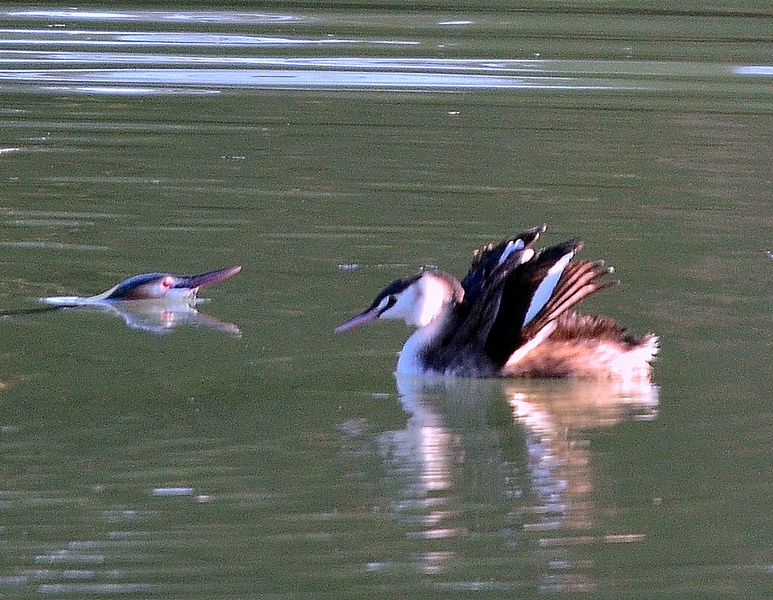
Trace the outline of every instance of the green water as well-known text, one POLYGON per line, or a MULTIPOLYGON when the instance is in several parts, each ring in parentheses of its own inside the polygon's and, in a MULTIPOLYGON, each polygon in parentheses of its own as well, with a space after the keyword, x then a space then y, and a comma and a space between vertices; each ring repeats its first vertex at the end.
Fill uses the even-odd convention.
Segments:
POLYGON ((762 598, 771 590, 771 267, 771 135, 773 128, 770 11, 702 12, 602 11, 580 4, 568 11, 405 13, 398 2, 375 12, 314 11, 212 12, 26 13, 0 10, 0 310, 37 309, 40 296, 99 293, 132 274, 157 270, 190 273, 239 264, 243 272, 203 292, 202 319, 158 334, 132 327, 119 315, 83 310, 8 315, 0 319, 0 594, 6 597, 239 598, 459 597, 762 598), (463 275, 473 248, 546 221, 546 244, 582 236, 584 258, 605 258, 624 284, 583 303, 583 311, 609 314, 639 334, 654 330, 662 340, 653 386, 630 390, 566 382, 398 382, 392 373, 407 330, 393 323, 333 336, 333 327, 365 306, 387 282, 429 264, 463 275))

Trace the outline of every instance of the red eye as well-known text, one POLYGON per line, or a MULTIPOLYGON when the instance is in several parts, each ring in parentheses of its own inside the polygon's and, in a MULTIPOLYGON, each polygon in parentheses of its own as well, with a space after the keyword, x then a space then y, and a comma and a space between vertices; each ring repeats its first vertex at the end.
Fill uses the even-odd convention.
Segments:
POLYGON ((171 288, 172 286, 172 281, 171 279, 167 277, 162 280, 162 286, 166 288, 171 288))

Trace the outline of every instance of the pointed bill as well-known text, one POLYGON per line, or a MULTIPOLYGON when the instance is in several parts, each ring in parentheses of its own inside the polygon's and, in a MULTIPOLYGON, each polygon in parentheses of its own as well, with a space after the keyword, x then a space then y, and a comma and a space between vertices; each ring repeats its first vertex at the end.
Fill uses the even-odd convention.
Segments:
POLYGON ((224 280, 236 274, 241 270, 241 266, 236 266, 190 276, 181 276, 174 286, 176 288, 183 288, 192 289, 214 284, 224 280))
POLYGON ((334 329, 334 333, 339 333, 376 321, 379 317, 379 311, 375 308, 371 308, 349 319, 334 329))

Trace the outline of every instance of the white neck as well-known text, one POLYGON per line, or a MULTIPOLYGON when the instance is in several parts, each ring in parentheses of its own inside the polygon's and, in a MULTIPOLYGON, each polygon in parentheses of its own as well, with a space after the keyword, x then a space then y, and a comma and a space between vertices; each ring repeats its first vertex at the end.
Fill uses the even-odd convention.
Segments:
POLYGON ((428 346, 432 344, 442 328, 445 319, 436 319, 433 323, 417 330, 411 335, 405 343, 399 355, 396 372, 403 375, 416 375, 425 374, 427 370, 422 358, 422 353, 428 346))
POLYGON ((447 282, 427 272, 416 284, 416 294, 412 300, 412 309, 409 315, 404 316, 407 323, 418 328, 408 339, 403 347, 398 361, 397 372, 401 374, 420 374, 426 371, 425 367, 421 359, 422 351, 435 340, 442 330, 453 307, 453 297, 452 292, 447 282))

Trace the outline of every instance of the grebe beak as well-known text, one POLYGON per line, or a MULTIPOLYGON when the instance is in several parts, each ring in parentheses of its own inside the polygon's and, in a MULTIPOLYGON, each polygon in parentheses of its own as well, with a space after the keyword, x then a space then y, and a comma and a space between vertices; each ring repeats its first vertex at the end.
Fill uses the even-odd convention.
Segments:
POLYGON ((334 329, 334 333, 340 333, 376 321, 379 317, 382 311, 377 307, 371 308, 349 319, 334 329))
POLYGON ((173 288, 195 289, 220 282, 236 274, 241 270, 241 266, 236 266, 190 276, 175 276, 175 280, 173 284, 173 288))

